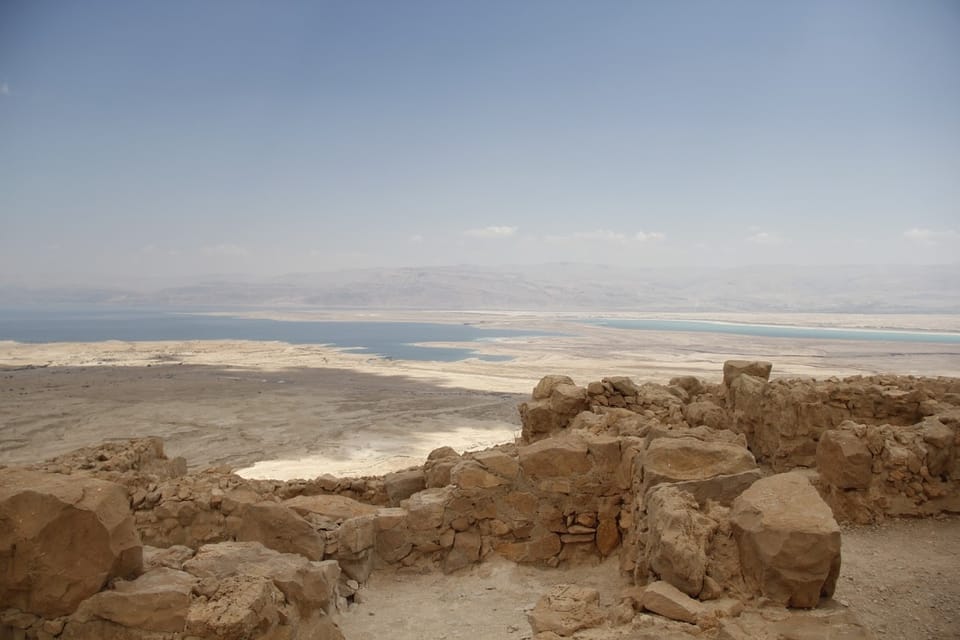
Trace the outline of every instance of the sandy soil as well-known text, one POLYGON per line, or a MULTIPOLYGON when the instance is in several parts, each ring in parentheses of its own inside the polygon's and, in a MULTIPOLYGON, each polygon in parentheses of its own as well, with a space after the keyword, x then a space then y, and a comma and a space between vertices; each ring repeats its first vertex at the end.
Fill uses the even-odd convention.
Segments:
MULTIPOLYGON (((531 638, 531 630, 525 615, 554 584, 571 583, 599 589, 602 606, 617 604, 626 581, 619 573, 615 557, 598 566, 560 570, 538 569, 496 560, 451 576, 433 573, 422 575, 399 572, 377 572, 360 593, 361 602, 342 615, 340 623, 347 637, 359 640, 375 640, 388 637, 397 640, 418 640, 422 638, 495 640, 531 638)), ((879 640, 946 640, 960 637, 960 518, 933 520, 893 520, 875 527, 849 527, 843 531, 843 566, 835 598, 838 604, 849 606, 879 640)), ((586 639, 638 638, 639 626, 583 631, 575 637, 586 639)), ((685 625, 677 625, 679 638, 682 631, 685 625)))

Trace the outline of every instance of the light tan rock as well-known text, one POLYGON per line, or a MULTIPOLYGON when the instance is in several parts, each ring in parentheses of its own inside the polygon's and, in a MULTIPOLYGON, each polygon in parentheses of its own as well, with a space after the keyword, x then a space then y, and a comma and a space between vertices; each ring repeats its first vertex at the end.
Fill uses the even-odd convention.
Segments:
POLYGON ((49 618, 72 613, 80 602, 97 592, 112 578, 135 576, 142 568, 142 548, 131 514, 126 490, 119 485, 79 475, 69 476, 12 468, 0 469, 0 603, 49 618))
POLYGON ((418 492, 409 498, 407 502, 407 522, 410 529, 419 531, 440 528, 443 524, 444 510, 452 495, 452 487, 433 488, 418 492))
POLYGON ((556 586, 540 598, 533 610, 528 615, 528 620, 535 634, 552 632, 562 637, 570 636, 580 630, 600 626, 605 622, 605 617, 599 605, 599 593, 596 589, 567 584, 556 586))
POLYGON ((804 475, 796 471, 767 477, 756 482, 734 501, 730 516, 734 534, 739 548, 742 571, 748 588, 770 599, 792 607, 811 608, 816 606, 820 597, 833 595, 840 568, 840 530, 830 509, 804 475))
POLYGON ((822 433, 817 448, 817 468, 823 480, 841 489, 867 489, 870 485, 873 475, 872 467, 873 457, 865 441, 848 430, 833 430, 822 433))
POLYGON ((498 450, 489 450, 474 454, 473 459, 480 463, 483 467, 490 471, 507 480, 511 480, 515 479, 519 471, 519 464, 516 456, 512 456, 498 450))
POLYGON ((730 387, 734 380, 743 375, 747 375, 759 378, 763 380, 769 380, 770 374, 772 370, 772 363, 763 361, 729 360, 723 364, 723 383, 726 387, 730 387))
POLYGON ((456 464, 452 469, 450 473, 450 479, 451 483, 462 489, 488 489, 506 484, 507 480, 486 470, 480 463, 474 460, 463 460, 456 464))
POLYGON ((292 509, 300 515, 314 514, 330 518, 334 520, 344 520, 356 517, 375 514, 379 507, 362 503, 358 501, 342 495, 315 495, 309 496, 302 495, 283 501, 284 505, 292 509))
POLYGON ((210 578, 221 580, 231 576, 260 576, 270 579, 289 601, 297 606, 302 613, 306 614, 321 607, 329 613, 335 604, 337 583, 340 575, 340 568, 336 561, 330 560, 321 562, 311 561, 300 555, 279 552, 268 549, 258 542, 225 542, 203 546, 194 558, 184 564, 184 570, 201 579, 210 578))
POLYGON ((376 515, 365 515, 345 520, 336 531, 338 543, 338 553, 358 553, 371 548, 375 545, 376 537, 376 515))
POLYGON ((520 563, 542 562, 558 554, 562 549, 562 543, 558 534, 550 532, 543 532, 527 540, 502 543, 494 547, 496 552, 509 560, 520 563))
POLYGON ((702 505, 709 499, 728 505, 735 497, 760 476, 755 459, 748 449, 739 445, 720 441, 706 441, 693 437, 672 438, 658 438, 652 441, 642 456, 642 490, 645 494, 650 488, 663 483, 682 483, 683 490, 691 492, 702 505))
POLYGON ((430 452, 424 465, 425 484, 427 488, 443 487, 450 484, 450 473, 454 466, 461 460, 461 456, 451 447, 446 446, 434 450, 430 452))
POLYGON ((443 569, 444 573, 451 573, 471 565, 479 561, 481 548, 481 537, 478 533, 470 531, 463 531, 455 533, 455 539, 452 547, 444 560, 443 569))
POLYGON ((75 615, 77 620, 103 619, 131 628, 162 632, 180 632, 184 630, 191 601, 191 592, 197 581, 196 577, 185 572, 167 568, 159 568, 150 571, 131 581, 117 581, 112 589, 99 592, 81 603, 75 615))
POLYGON ((565 375, 547 375, 542 378, 535 387, 532 393, 532 400, 538 400, 549 399, 556 385, 564 384, 574 386, 573 379, 565 375))
POLYGON ((648 566, 661 578, 690 596, 696 596, 702 591, 707 565, 707 543, 718 524, 700 512, 697 501, 693 496, 670 485, 660 485, 651 491, 646 501, 647 521, 649 530, 646 549, 648 566))
POLYGON ((182 545, 176 545, 166 548, 160 548, 143 545, 143 568, 145 572, 160 567, 165 567, 177 570, 182 569, 183 563, 192 558, 195 553, 193 549, 182 545))
POLYGON ((424 473, 421 469, 411 470, 391 473, 384 476, 384 486, 389 499, 391 506, 399 506, 401 502, 416 493, 426 488, 426 481, 424 473))
POLYGON ((239 518, 232 532, 236 540, 261 542, 267 548, 284 553, 293 553, 301 555, 311 560, 323 560, 325 548, 325 541, 323 536, 313 529, 310 524, 291 509, 279 503, 273 502, 259 502, 243 506, 239 513, 239 518))
POLYGON ((193 637, 229 640, 263 637, 280 625, 284 596, 273 582, 267 577, 246 575, 227 575, 221 579, 212 597, 194 602, 187 614, 186 633, 193 637))
POLYGON ((696 625, 698 618, 706 613, 707 609, 703 604, 684 593, 669 583, 662 581, 656 581, 646 586, 643 592, 641 604, 644 609, 671 619, 696 625))
POLYGON ((560 438, 556 437, 519 448, 519 458, 520 466, 525 476, 535 483, 545 480, 560 478, 569 481, 576 476, 588 472, 592 465, 588 455, 588 445, 580 439, 570 437, 560 438))

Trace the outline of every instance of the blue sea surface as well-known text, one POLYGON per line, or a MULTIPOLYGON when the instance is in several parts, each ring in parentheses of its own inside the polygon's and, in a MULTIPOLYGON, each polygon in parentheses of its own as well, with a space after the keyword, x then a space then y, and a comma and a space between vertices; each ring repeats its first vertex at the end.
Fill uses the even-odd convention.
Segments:
POLYGON ((614 319, 607 318, 586 321, 587 323, 615 328, 657 331, 719 333, 756 337, 880 341, 903 342, 916 342, 946 344, 960 344, 960 333, 837 328, 823 327, 808 327, 685 320, 647 319, 614 319))
POLYGON ((468 348, 430 347, 413 344, 427 342, 467 342, 519 336, 546 335, 545 332, 481 328, 468 324, 362 321, 286 321, 146 310, 72 310, 0 309, 0 340, 12 340, 25 343, 122 341, 231 340, 281 341, 294 344, 326 344, 360 353, 376 355, 391 359, 452 362, 470 358, 492 361, 511 360, 509 356, 484 355, 468 348))

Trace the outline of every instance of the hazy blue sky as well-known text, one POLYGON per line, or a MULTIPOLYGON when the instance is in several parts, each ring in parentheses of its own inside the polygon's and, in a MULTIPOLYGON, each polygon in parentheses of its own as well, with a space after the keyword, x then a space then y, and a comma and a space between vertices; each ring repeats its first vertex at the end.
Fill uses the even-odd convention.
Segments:
POLYGON ((695 265, 956 262, 960 243, 960 1, 940 1, 655 2, 627 1, 184 2, 0 0, 0 280, 42 275, 77 279, 112 273, 151 276, 214 272, 278 273, 364 266, 518 263, 570 260, 642 266, 695 265))

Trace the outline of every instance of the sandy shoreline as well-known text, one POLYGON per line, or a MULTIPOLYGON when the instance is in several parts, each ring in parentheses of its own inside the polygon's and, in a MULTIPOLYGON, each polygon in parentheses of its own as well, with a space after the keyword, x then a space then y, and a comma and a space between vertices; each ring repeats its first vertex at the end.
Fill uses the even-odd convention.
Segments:
MULTIPOLYGON (((128 342, 24 344, 0 341, 0 465, 36 461, 105 440, 147 435, 163 436, 172 455, 185 455, 192 467, 220 464, 243 469, 245 475, 279 478, 376 474, 417 464, 435 447, 448 444, 459 450, 482 448, 513 439, 520 426, 515 407, 545 373, 564 373, 581 384, 610 375, 628 375, 639 381, 665 382, 673 376, 691 374, 717 382, 724 360, 732 358, 763 359, 775 362, 774 375, 826 377, 879 373, 960 376, 960 345, 869 341, 766 338, 719 334, 624 330, 566 322, 555 314, 419 313, 380 315, 339 313, 305 319, 357 319, 468 322, 472 324, 557 332, 565 335, 517 337, 467 343, 436 343, 512 358, 504 363, 471 359, 455 362, 388 360, 324 346, 245 341, 128 342)), ((904 329, 951 330, 960 324, 955 316, 828 317, 821 314, 801 321, 904 329)), ((785 319, 754 313, 753 323, 785 319)), ((789 313, 794 325, 802 320, 789 313)))

